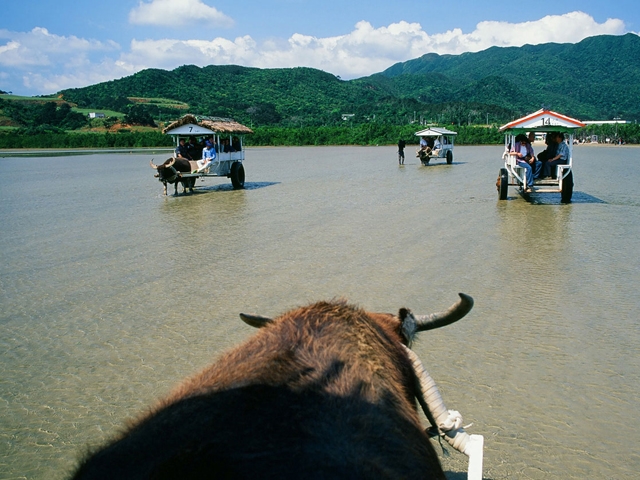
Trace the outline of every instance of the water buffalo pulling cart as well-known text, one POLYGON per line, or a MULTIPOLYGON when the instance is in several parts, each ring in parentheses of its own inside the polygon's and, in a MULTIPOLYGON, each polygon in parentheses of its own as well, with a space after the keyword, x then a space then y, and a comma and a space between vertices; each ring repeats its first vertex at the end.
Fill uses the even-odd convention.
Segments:
POLYGON ((517 187, 518 191, 523 197, 528 199, 531 194, 561 193, 561 203, 570 203, 573 192, 573 175, 572 171, 574 138, 573 130, 587 126, 578 120, 566 116, 543 108, 538 111, 509 123, 499 128, 505 133, 505 148, 502 158, 505 166, 500 169, 496 185, 500 200, 506 200, 508 196, 508 186, 517 187), (529 187, 526 180, 527 168, 519 162, 513 151, 517 141, 517 136, 532 134, 554 135, 560 133, 567 136, 568 157, 563 164, 554 165, 550 172, 550 178, 544 178, 541 171, 539 178, 534 178, 534 184, 529 187))
POLYGON ((454 140, 456 133, 445 128, 435 127, 430 128, 416 132, 415 135, 425 139, 426 145, 422 144, 416 155, 424 166, 427 166, 432 158, 437 158, 446 159, 447 164, 453 164, 453 154, 454 140))
POLYGON ((179 182, 183 185, 183 194, 188 190, 193 191, 197 178, 220 177, 230 178, 234 190, 244 188, 245 174, 243 163, 245 156, 243 141, 244 135, 254 133, 251 129, 231 119, 210 117, 197 117, 193 115, 185 115, 179 120, 167 126, 162 132, 174 138, 174 144, 177 148, 181 140, 195 139, 197 143, 196 151, 198 156, 192 159, 181 158, 174 152, 173 157, 158 165, 154 164, 152 159, 151 165, 157 172, 155 176, 164 184, 164 194, 167 195, 167 184, 174 184, 176 195, 179 182), (211 141, 215 149, 215 158, 211 162, 197 162, 201 155, 205 140, 211 141))

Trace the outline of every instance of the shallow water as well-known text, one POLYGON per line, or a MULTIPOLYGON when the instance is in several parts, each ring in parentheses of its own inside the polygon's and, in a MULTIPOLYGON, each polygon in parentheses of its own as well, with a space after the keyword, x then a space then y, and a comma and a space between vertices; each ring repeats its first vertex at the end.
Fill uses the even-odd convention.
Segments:
MULTIPOLYGON (((495 185, 502 147, 456 147, 454 164, 423 166, 407 152, 407 165, 397 166, 395 147, 252 148, 246 152, 247 189, 233 192, 228 179, 206 180, 194 195, 165 197, 148 164, 153 155, 145 153, 0 159, 0 411, 0 478, 64 479, 86 447, 100 443, 184 377, 254 332, 236 317, 240 310, 274 316, 296 305, 341 296, 370 310, 395 311, 403 305, 420 314, 440 310, 455 302, 459 291, 472 295, 477 303, 469 316, 452 326, 424 334, 414 347, 440 388, 447 407, 461 411, 470 432, 485 435, 484 478, 635 478, 640 470, 638 400, 640 393, 639 263, 640 235, 640 148, 578 146, 574 153, 575 191, 572 205, 559 205, 559 196, 536 197, 530 204, 511 191, 508 201, 498 201, 495 185)), ((467 459, 449 448, 451 457, 440 456, 450 478, 465 478, 467 459)))

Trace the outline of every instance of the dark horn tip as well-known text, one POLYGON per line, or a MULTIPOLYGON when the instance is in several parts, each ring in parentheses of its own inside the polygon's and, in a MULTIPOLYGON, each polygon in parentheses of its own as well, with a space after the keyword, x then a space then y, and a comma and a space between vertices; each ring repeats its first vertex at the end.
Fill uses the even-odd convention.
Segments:
POLYGON ((473 298, 470 296, 464 293, 459 292, 458 294, 462 300, 468 303, 472 306, 473 306, 474 302, 473 298))

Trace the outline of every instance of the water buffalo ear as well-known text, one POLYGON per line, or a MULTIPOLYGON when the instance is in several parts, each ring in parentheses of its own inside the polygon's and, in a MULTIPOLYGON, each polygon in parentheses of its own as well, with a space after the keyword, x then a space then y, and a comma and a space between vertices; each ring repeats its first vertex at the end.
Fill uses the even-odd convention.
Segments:
POLYGON ((417 328, 417 323, 415 318, 410 310, 406 308, 402 307, 399 311, 398 316, 402 326, 402 332, 405 339, 407 343, 407 345, 411 344, 416 332, 417 328))
POLYGON ((264 327, 273 322, 272 318, 257 315, 240 313, 239 315, 242 320, 249 325, 256 328, 260 328, 264 327))

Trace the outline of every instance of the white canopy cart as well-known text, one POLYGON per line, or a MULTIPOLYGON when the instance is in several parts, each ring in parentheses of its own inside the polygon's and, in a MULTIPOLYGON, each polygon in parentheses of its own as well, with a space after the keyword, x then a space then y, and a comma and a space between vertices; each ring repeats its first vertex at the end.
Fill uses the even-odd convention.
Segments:
POLYGON ((453 157, 454 139, 457 132, 451 131, 445 128, 437 127, 431 127, 424 130, 419 131, 415 133, 416 136, 425 138, 429 145, 427 148, 420 148, 416 155, 421 161, 423 165, 427 166, 432 158, 441 158, 446 159, 447 164, 453 164, 453 157))
POLYGON ((526 197, 532 194, 561 193, 561 201, 568 204, 571 200, 573 189, 573 176, 572 172, 573 160, 573 133, 575 129, 587 126, 578 120, 546 109, 543 109, 504 125, 499 129, 505 133, 505 148, 502 158, 504 162, 504 167, 500 169, 499 175, 496 184, 500 201, 508 198, 507 192, 509 186, 517 187, 520 194, 526 197), (534 184, 530 192, 526 189, 525 168, 518 165, 516 156, 510 153, 515 143, 516 136, 520 134, 526 135, 533 132, 535 134, 545 134, 557 132, 566 134, 569 152, 569 157, 566 164, 558 165, 551 179, 534 180, 534 184))

